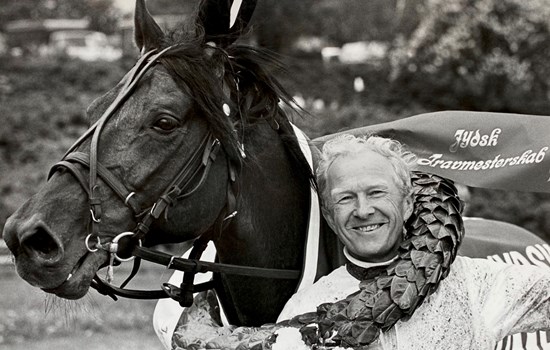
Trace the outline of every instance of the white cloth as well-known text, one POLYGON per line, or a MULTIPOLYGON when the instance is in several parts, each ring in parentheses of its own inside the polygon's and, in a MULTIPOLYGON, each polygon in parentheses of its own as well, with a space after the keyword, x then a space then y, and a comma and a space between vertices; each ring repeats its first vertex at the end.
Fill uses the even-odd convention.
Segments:
MULTIPOLYGON (((167 298, 169 299, 159 299, 156 305, 153 316, 153 327, 161 343, 166 350, 172 350, 172 337, 178 322, 185 308, 181 307, 177 301, 167 298)), ((202 261, 214 262, 216 254, 216 251, 213 243, 209 242, 207 247, 202 256, 202 261)), ((212 279, 212 275, 211 271, 206 273, 200 273, 195 276, 194 283, 201 283, 206 282, 212 279)), ((170 278, 168 282, 177 286, 181 283, 183 276, 183 272, 179 271, 175 271, 170 278)), ((182 257, 188 258, 191 249, 189 249, 182 257)), ((222 320, 226 325, 228 321, 224 318, 224 314, 222 311, 222 320)))
POLYGON ((345 248, 344 246, 343 251, 344 255, 349 261, 357 266, 365 268, 370 268, 380 266, 385 266, 398 259, 399 256, 397 255, 393 258, 387 261, 373 263, 375 262, 368 262, 357 259, 352 256, 349 252, 346 246, 345 248))
MULTIPOLYGON (((472 259, 464 257, 457 257, 447 278, 442 281, 437 291, 426 299, 423 303, 408 320, 400 320, 388 331, 381 334, 378 342, 372 348, 417 350, 442 349, 449 350, 494 349, 497 342, 507 335, 539 329, 550 329, 550 269, 532 266, 519 266, 493 262, 482 259, 472 259)), ((358 281, 348 273, 344 266, 322 278, 311 287, 296 293, 286 305, 279 319, 287 319, 299 314, 314 311, 318 305, 343 299, 350 294, 358 290, 358 281)))
MULTIPOLYGON (((310 187, 310 209, 304 256, 304 261, 301 273, 301 277, 296 290, 298 291, 313 284, 317 273, 320 231, 320 216, 321 218, 319 199, 316 190, 310 187)), ((297 139, 300 148, 312 171, 314 171, 313 166, 313 158, 309 144, 309 140, 303 131, 291 123, 293 129, 297 139)))

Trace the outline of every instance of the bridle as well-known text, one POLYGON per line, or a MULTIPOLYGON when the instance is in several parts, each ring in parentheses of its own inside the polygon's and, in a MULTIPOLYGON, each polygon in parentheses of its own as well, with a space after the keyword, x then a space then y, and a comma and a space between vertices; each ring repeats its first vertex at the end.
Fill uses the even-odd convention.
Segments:
POLYGON ((228 158, 227 162, 228 180, 226 195, 226 203, 212 225, 193 242, 193 248, 188 259, 181 258, 147 248, 142 246, 142 241, 149 232, 152 224, 163 214, 168 215, 168 208, 174 205, 178 200, 191 196, 203 185, 218 154, 223 148, 218 139, 209 131, 205 133, 198 145, 192 152, 188 160, 170 184, 149 209, 142 210, 135 199, 135 193, 130 191, 114 174, 98 161, 98 148, 101 132, 108 121, 132 93, 139 81, 150 67, 158 63, 160 57, 175 47, 171 46, 159 51, 153 50, 143 54, 132 69, 118 95, 97 121, 71 146, 62 159, 51 168, 48 179, 59 169, 65 169, 77 180, 88 196, 90 208, 90 232, 84 241, 89 254, 102 249, 109 253, 109 264, 107 268, 107 281, 103 280, 96 274, 90 285, 99 292, 116 300, 118 296, 137 299, 157 299, 170 297, 176 300, 183 306, 190 306, 193 301, 193 293, 216 287, 213 280, 197 285, 193 283, 195 274, 210 271, 219 273, 283 279, 298 279, 301 271, 263 268, 204 262, 199 260, 209 241, 218 238, 236 214, 238 188, 237 184, 238 166, 228 158), (103 243, 99 228, 103 214, 99 192, 99 177, 132 211, 139 220, 133 232, 122 232, 110 240, 103 243), (168 268, 184 271, 184 276, 180 288, 165 282, 160 290, 131 290, 124 287, 138 273, 141 259, 164 265, 168 268), (128 278, 118 287, 111 284, 114 266, 123 261, 134 260, 134 266, 128 278), (133 244, 129 257, 120 257, 119 244, 121 239, 129 239, 133 244), (91 135, 89 154, 75 150, 91 135), (88 174, 84 173, 84 169, 88 169, 88 174))

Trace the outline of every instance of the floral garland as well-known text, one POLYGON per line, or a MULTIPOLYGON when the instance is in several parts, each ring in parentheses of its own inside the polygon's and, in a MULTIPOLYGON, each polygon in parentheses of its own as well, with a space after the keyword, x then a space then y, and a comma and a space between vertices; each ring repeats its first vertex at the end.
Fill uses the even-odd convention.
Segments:
MULTIPOLYGON (((366 269, 348 264, 347 269, 352 275, 360 280, 359 291, 340 301, 319 305, 316 312, 303 314, 277 324, 258 328, 241 327, 234 329, 226 330, 228 335, 219 337, 209 344, 219 343, 224 349, 272 349, 276 344, 278 335, 274 332, 285 327, 298 328, 305 344, 313 349, 333 349, 341 346, 356 349, 365 349, 378 338, 380 332, 390 329, 398 320, 411 315, 427 296, 437 289, 440 282, 448 275, 451 265, 455 258, 464 234, 464 230, 461 216, 462 203, 458 197, 456 188, 450 180, 431 174, 420 172, 414 172, 411 179, 415 190, 414 212, 405 224, 406 236, 398 251, 399 257, 388 266, 366 269)), ((188 329, 184 324, 173 339, 175 349, 187 348, 189 338, 184 335, 188 329)))

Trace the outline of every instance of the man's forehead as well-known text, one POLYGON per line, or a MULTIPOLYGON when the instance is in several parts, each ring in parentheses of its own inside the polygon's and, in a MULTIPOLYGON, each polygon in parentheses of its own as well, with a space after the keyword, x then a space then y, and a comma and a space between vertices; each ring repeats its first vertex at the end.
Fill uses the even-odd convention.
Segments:
POLYGON ((368 171, 375 171, 380 169, 387 170, 392 170, 393 168, 389 159, 373 150, 365 149, 365 151, 343 154, 337 157, 332 163, 329 168, 329 177, 331 172, 334 175, 341 175, 355 171, 359 172, 368 171))
POLYGON ((369 151, 356 154, 344 155, 335 160, 328 171, 328 176, 329 186, 333 189, 344 187, 366 187, 378 185, 394 183, 395 172, 389 160, 385 157, 373 151, 369 151))

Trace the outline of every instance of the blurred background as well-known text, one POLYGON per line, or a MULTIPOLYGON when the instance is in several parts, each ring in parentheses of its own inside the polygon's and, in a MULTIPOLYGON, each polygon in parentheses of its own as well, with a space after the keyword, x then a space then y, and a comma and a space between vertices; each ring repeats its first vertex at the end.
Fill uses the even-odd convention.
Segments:
MULTIPOLYGON (((550 115, 550 0, 260 0, 249 32, 243 42, 268 48, 279 54, 288 71, 277 73, 283 84, 309 114, 293 121, 312 138, 341 130, 399 119, 421 113, 442 110, 465 110, 550 115)), ((2 0, 0 9, 0 233, 8 216, 43 184, 49 168, 87 127, 85 111, 89 103, 115 85, 135 61, 138 52, 133 43, 133 0, 2 0)), ((31 288, 16 279, 5 248, 0 239, 0 294, 0 349, 23 349, 45 348, 44 339, 69 339, 66 347, 61 343, 50 343, 60 349, 73 347, 75 341, 70 335, 70 329, 79 331, 84 339, 116 329, 138 343, 124 343, 132 349, 157 349, 143 340, 153 338, 150 320, 153 304, 141 302, 124 306, 92 301, 94 313, 77 306, 76 317, 60 317, 38 291, 22 302, 18 291, 30 292, 31 288), (31 312, 21 312, 22 305, 31 312)), ((476 216, 507 221, 529 229, 550 243, 550 198, 549 194, 473 189, 469 209, 476 216)), ((147 0, 148 7, 162 28, 173 28, 192 13, 198 0, 147 0)), ((93 348, 90 341, 83 348, 93 348)))

